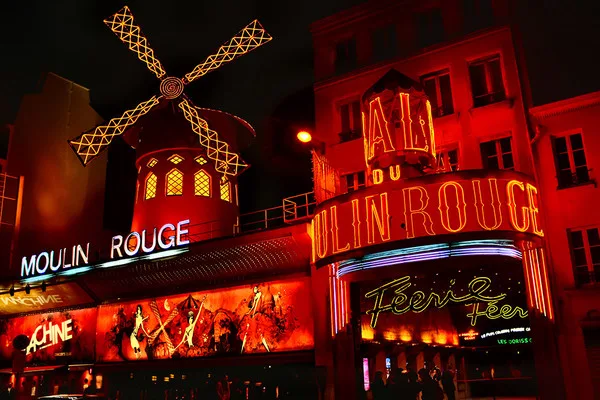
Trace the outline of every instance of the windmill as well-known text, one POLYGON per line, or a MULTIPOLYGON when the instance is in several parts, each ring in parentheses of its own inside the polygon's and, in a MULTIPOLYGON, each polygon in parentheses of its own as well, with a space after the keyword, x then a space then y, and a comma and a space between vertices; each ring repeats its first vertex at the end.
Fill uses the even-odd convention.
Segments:
POLYGON ((168 76, 160 61, 156 58, 153 51, 139 26, 135 24, 134 18, 129 8, 126 6, 103 22, 125 43, 160 81, 160 94, 140 103, 134 108, 126 111, 120 116, 105 122, 69 141, 70 146, 75 152, 84 166, 89 163, 110 145, 115 136, 123 135, 126 130, 136 124, 139 118, 147 114, 160 103, 167 101, 174 102, 183 113, 192 130, 199 138, 200 145, 205 149, 207 157, 213 161, 215 170, 224 175, 236 176, 248 166, 236 152, 231 150, 229 144, 220 138, 217 132, 209 128, 208 122, 199 115, 200 108, 194 106, 184 93, 184 87, 210 72, 266 43, 272 38, 255 19, 219 48, 215 54, 210 55, 182 78, 168 76))

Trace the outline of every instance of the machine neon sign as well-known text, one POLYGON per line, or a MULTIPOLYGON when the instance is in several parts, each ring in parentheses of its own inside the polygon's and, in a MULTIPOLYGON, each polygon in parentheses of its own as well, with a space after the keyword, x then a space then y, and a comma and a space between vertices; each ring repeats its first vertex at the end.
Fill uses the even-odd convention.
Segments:
POLYGON ((53 324, 51 321, 41 325, 37 326, 26 349, 26 354, 34 353, 37 351, 53 345, 71 340, 73 336, 73 332, 72 319, 68 319, 60 324, 53 324), (40 331, 42 335, 40 339, 40 331))
MULTIPOLYGON (((151 234, 144 230, 140 232, 132 232, 124 238, 122 235, 117 235, 112 238, 110 253, 110 260, 97 266, 105 268, 111 266, 122 265, 130 261, 135 261, 141 257, 155 258, 151 256, 164 253, 169 255, 177 249, 173 248, 188 245, 190 240, 186 238, 189 232, 188 227, 190 220, 183 220, 174 225, 170 223, 164 225, 160 228, 154 228, 151 234), (157 248, 164 251, 156 253, 157 248)), ((92 268, 88 265, 89 259, 90 244, 88 242, 85 246, 76 245, 71 248, 64 248, 58 251, 44 251, 36 255, 22 258, 21 267, 21 276, 31 282, 56 274, 67 275, 86 271, 92 268)))
POLYGON ((365 298, 374 298, 373 307, 367 311, 367 315, 371 315, 370 327, 375 328, 380 314, 386 312, 391 312, 396 315, 401 315, 410 311, 420 313, 431 307, 442 308, 450 303, 467 305, 472 304, 473 309, 468 315, 471 325, 475 326, 479 317, 484 317, 490 319, 510 319, 516 316, 523 318, 528 317, 528 312, 520 307, 505 304, 500 306, 496 304, 507 297, 506 293, 495 295, 486 294, 492 283, 491 279, 487 277, 475 277, 468 285, 468 294, 461 296, 456 295, 451 287, 455 284, 454 278, 450 282, 450 287, 443 296, 433 292, 426 295, 423 291, 417 290, 409 296, 404 292, 412 286, 409 275, 387 283, 365 294, 365 298), (388 303, 384 305, 384 300, 387 290, 392 290, 393 294, 388 303), (487 308, 480 310, 480 303, 485 303, 487 308))

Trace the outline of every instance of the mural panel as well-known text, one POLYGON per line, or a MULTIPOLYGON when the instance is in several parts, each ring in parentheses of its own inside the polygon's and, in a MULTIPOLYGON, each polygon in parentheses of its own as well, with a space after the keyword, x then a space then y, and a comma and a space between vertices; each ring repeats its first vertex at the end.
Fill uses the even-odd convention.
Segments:
POLYGON ((96 349, 98 361, 117 361, 147 359, 187 358, 232 354, 242 354, 305 350, 314 348, 313 323, 311 311, 309 278, 269 282, 255 285, 198 292, 102 306, 99 309, 96 349))
POLYGON ((31 364, 48 364, 56 362, 83 361, 94 361, 94 345, 96 326, 97 312, 96 308, 84 309, 33 315, 0 321, 0 354, 3 359, 11 359, 13 355, 13 342, 22 343, 26 354, 26 363, 31 364))

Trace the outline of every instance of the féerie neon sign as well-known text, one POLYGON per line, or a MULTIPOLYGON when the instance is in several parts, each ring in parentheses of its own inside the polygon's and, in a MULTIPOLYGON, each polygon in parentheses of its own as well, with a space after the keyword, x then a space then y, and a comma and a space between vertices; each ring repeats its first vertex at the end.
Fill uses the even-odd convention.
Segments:
POLYGON ((507 304, 501 305, 496 304, 507 297, 506 293, 495 295, 486 294, 491 285, 491 279, 487 277, 476 277, 468 285, 466 294, 460 297, 454 293, 452 287, 455 283, 454 278, 450 282, 450 286, 444 295, 432 292, 427 295, 421 290, 414 291, 409 297, 405 292, 412 284, 408 275, 387 283, 365 294, 365 298, 374 298, 374 306, 366 312, 371 318, 370 327, 375 328, 377 324, 379 315, 386 312, 391 312, 396 315, 401 315, 410 311, 420 313, 432 307, 441 308, 451 303, 455 304, 472 305, 472 311, 466 315, 470 318, 471 325, 475 326, 479 317, 484 317, 490 319, 510 319, 514 317, 524 318, 528 317, 528 311, 520 307, 507 304), (383 303, 389 290, 393 293, 388 302, 383 303), (486 305, 486 309, 481 309, 482 302, 486 305))
MULTIPOLYGON (((156 250, 165 250, 189 244, 188 233, 189 220, 184 220, 174 224, 168 223, 159 228, 154 228, 151 233, 144 230, 140 232, 132 232, 124 238, 121 234, 112 237, 110 252, 110 259, 112 260, 152 253, 156 250)), ((21 277, 40 276, 59 272, 59 271, 87 265, 89 261, 90 242, 85 245, 78 245, 56 251, 44 251, 36 255, 22 258, 21 267, 21 277)))

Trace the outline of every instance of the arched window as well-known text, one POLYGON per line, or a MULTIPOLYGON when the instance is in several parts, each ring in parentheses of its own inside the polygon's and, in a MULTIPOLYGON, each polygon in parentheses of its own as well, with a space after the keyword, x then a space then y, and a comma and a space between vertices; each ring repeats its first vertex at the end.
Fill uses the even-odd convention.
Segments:
POLYGON ((220 199, 226 201, 231 202, 231 197, 230 190, 231 192, 230 183, 226 177, 221 178, 220 189, 220 199))
POLYGON ((199 170, 201 171, 196 172, 194 176, 194 191, 196 196, 200 196, 209 197, 211 196, 210 177, 204 170, 199 170))
POLYGON ((145 199, 147 200, 155 197, 156 196, 157 184, 157 177, 154 173, 150 172, 147 176, 146 178, 145 185, 145 199))
POLYGON ((166 195, 170 196, 183 195, 183 173, 177 169, 172 169, 166 176, 166 195))

